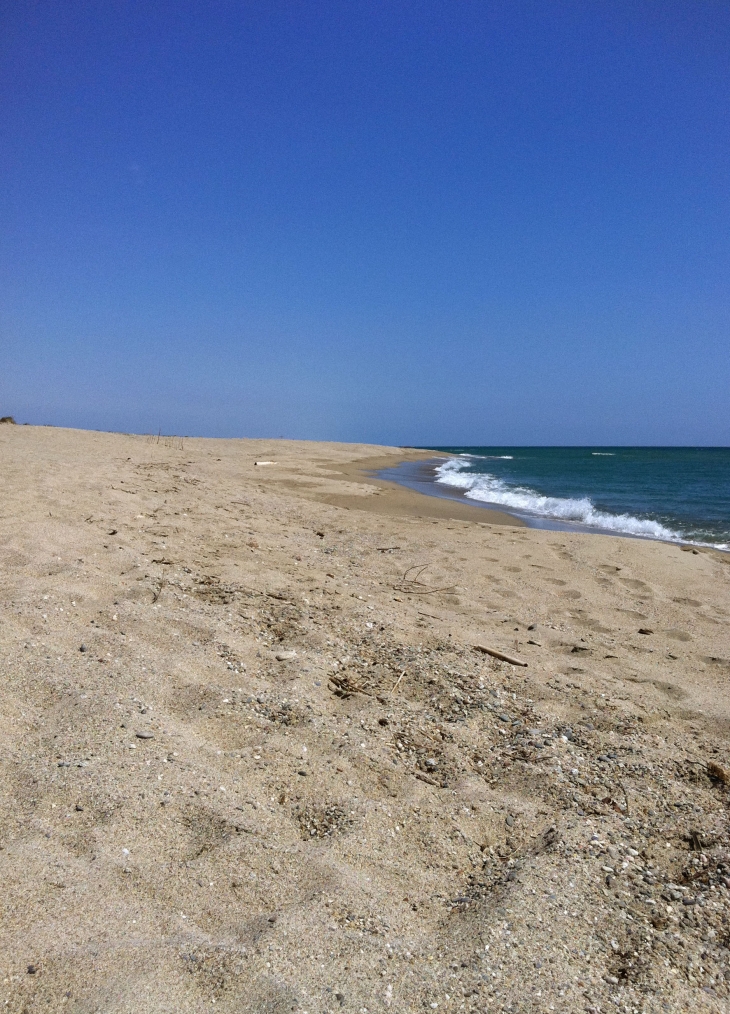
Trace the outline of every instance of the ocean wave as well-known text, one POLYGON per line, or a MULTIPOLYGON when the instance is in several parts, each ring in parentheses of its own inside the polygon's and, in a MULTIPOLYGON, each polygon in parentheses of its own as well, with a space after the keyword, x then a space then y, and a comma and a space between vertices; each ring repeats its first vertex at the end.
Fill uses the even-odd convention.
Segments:
POLYGON ((476 460, 514 460, 514 455, 477 455, 465 452, 459 454, 459 458, 466 458, 476 460))
POLYGON ((436 469, 437 482, 462 490, 467 498, 568 522, 573 522, 600 529, 666 541, 684 541, 681 533, 672 530, 656 521, 638 518, 627 514, 614 514, 596 509, 588 497, 574 498, 548 497, 524 486, 510 486, 497 476, 481 473, 465 473, 468 463, 459 459, 450 459, 436 469))
POLYGON ((591 452, 592 456, 615 456, 615 452, 591 452))

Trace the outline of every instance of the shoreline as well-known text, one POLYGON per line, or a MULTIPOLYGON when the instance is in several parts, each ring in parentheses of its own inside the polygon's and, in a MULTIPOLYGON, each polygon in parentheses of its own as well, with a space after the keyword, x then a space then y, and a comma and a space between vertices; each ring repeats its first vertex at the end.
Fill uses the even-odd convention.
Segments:
POLYGON ((527 527, 523 521, 508 512, 497 509, 488 509, 451 497, 425 494, 383 474, 389 470, 394 470, 406 462, 426 462, 441 457, 446 460, 449 455, 417 449, 403 448, 397 450, 397 462, 390 456, 380 456, 367 459, 356 459, 340 468, 341 473, 345 479, 374 486, 376 491, 366 498, 356 495, 329 495, 320 499, 330 505, 384 514, 393 517, 406 517, 464 521, 476 524, 489 524, 519 528, 527 527))
MULTIPOLYGON (((447 452, 433 452, 420 469, 407 467, 411 460, 406 459, 393 466, 383 468, 378 474, 379 480, 397 483, 424 496, 450 500, 458 504, 473 503, 480 510, 512 518, 514 524, 537 530, 612 537, 654 542, 683 547, 696 552, 712 552, 730 560, 730 550, 707 544, 678 539, 663 539, 653 536, 593 526, 578 522, 561 521, 544 515, 507 510, 499 505, 487 501, 469 500, 465 493, 456 488, 440 484, 435 477, 435 463, 431 469, 429 463, 454 458, 447 452)), ((493 523, 508 523, 502 520, 493 523)))

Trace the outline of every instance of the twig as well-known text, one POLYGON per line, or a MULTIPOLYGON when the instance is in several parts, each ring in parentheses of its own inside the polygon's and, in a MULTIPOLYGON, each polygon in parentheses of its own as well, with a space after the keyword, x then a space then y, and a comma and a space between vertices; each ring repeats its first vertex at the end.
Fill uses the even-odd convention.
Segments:
POLYGON ((415 777, 420 780, 429 784, 437 787, 441 787, 439 783, 434 779, 424 773, 417 771, 415 773, 415 777))
POLYGON ((357 684, 351 683, 347 677, 340 677, 334 674, 329 677, 329 681, 336 687, 335 694, 342 697, 349 697, 356 693, 360 693, 366 696, 372 696, 374 695, 363 688, 363 687, 357 684))
POLYGON ((408 568, 404 573, 399 584, 393 585, 394 590, 399 590, 411 594, 429 594, 437 592, 452 591, 455 586, 432 587, 427 585, 419 579, 421 575, 428 567, 428 563, 424 565, 415 565, 408 568), (411 578, 409 576, 413 571, 417 571, 415 577, 411 578))
MULTIPOLYGON (((443 591, 450 590, 455 586, 444 586, 437 588, 427 585, 420 580, 421 574, 426 570, 429 565, 427 564, 419 568, 414 579, 407 578, 408 570, 404 575, 403 582, 421 587, 430 591, 443 591)), ((411 571, 416 568, 410 568, 411 571)))
POLYGON ((527 667, 528 663, 522 660, 493 648, 481 645, 473 645, 474 649, 501 660, 517 666, 527 667))
POLYGON ((395 691, 398 687, 405 674, 405 670, 403 670, 397 680, 391 691, 391 693, 395 692, 395 691))

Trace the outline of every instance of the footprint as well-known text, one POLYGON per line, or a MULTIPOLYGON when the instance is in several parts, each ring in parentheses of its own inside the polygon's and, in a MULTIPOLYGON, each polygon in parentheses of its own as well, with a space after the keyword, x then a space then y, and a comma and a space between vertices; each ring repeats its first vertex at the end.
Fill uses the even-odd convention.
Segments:
POLYGON ((719 666, 730 669, 730 660, 721 657, 713 656, 705 656, 701 659, 706 663, 719 666))
POLYGON ((598 620, 589 616, 577 616, 576 619, 581 625, 599 633, 610 633, 612 632, 611 628, 605 626, 598 620))
POLYGON ((685 597, 677 597, 672 599, 674 603, 696 607, 701 607, 702 603, 694 599, 685 597))
POLYGON ((665 631, 666 635, 671 638, 678 641, 687 642, 692 640, 691 635, 685 631, 673 628, 665 631))
POLYGON ((187 832, 187 842, 183 843, 186 860, 195 860, 205 854, 215 851, 225 844, 230 838, 234 836, 238 828, 230 823, 222 816, 204 805, 192 804, 185 807, 180 817, 180 821, 187 832))
POLYGON ((642 591, 653 595, 653 589, 644 582, 638 579, 624 578, 619 578, 620 582, 628 587, 637 591, 642 591))
POLYGON ((573 589, 569 589, 561 593, 561 597, 572 599, 577 599, 583 596, 581 594, 579 591, 573 589))
POLYGON ((659 681, 653 681, 653 685, 659 690, 666 694, 670 699, 678 701, 684 700, 689 696, 685 690, 675 684, 659 681))
POLYGON ((565 586, 567 582, 559 579, 551 578, 547 578, 546 581, 557 586, 565 586))
POLYGON ((622 568, 617 566, 611 565, 599 565, 598 569, 603 571, 607 573, 614 574, 622 570, 622 568))

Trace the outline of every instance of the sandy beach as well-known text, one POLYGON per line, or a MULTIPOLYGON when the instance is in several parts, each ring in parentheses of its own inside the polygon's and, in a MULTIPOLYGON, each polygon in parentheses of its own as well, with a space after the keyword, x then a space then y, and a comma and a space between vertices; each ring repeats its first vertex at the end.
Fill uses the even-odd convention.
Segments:
POLYGON ((0 1004, 12 1014, 65 1011, 75 1014, 440 1011, 727 1012, 730 1004, 730 555, 655 542, 528 529, 507 515, 416 493, 372 477, 372 471, 434 452, 329 443, 165 438, 6 425, 0 427, 1 686, 0 691, 0 1004), (502 662, 481 645, 527 664, 502 662))

